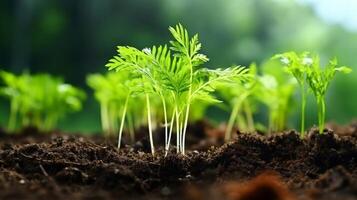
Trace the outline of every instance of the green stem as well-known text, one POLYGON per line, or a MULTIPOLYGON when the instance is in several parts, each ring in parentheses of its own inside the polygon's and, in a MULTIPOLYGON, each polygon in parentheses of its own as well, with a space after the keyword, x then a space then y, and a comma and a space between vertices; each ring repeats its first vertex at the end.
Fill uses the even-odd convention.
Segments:
POLYGON ((161 93, 160 96, 163 106, 164 117, 165 129, 165 149, 167 148, 168 142, 168 125, 167 114, 166 103, 163 95, 161 93))
POLYGON ((180 137, 181 135, 180 139, 181 141, 180 142, 181 146, 181 150, 180 150, 183 155, 185 154, 184 145, 185 144, 184 140, 183 125, 183 121, 180 121, 180 137))
POLYGON ((18 109, 18 105, 15 101, 11 101, 10 109, 10 113, 8 125, 8 129, 11 131, 13 131, 14 130, 16 126, 17 116, 18 109))
POLYGON ((115 114, 117 113, 117 109, 118 109, 116 105, 117 104, 112 103, 112 107, 108 108, 109 120, 109 135, 115 134, 114 133, 116 129, 117 131, 117 118, 115 117, 119 117, 115 114))
POLYGON ((248 131, 254 131, 254 121, 252 112, 250 106, 247 101, 244 101, 244 107, 246 118, 248 131))
POLYGON ((319 108, 318 120, 319 124, 319 133, 322 134, 324 130, 325 126, 325 118, 326 110, 325 101, 323 97, 318 97, 317 100, 319 108))
POLYGON ((124 125, 126 112, 128 104, 129 96, 130 95, 127 95, 124 106, 122 115, 120 127, 119 131, 118 140, 118 149, 120 149, 121 143, 122 134, 124 125))
POLYGON ((305 113, 306 103, 306 99, 305 84, 303 84, 305 83, 301 84, 301 99, 302 103, 301 112, 301 133, 300 131, 301 137, 304 137, 305 133, 305 113))
POLYGON ((172 111, 172 116, 170 124, 170 128, 169 133, 168 140, 167 144, 164 145, 166 145, 165 152, 165 156, 167 156, 169 150, 171 139, 173 128, 173 123, 175 118, 176 106, 175 107, 173 113, 172 111))
POLYGON ((189 95, 189 99, 188 97, 187 103, 185 115, 185 119, 183 127, 182 128, 182 124, 181 123, 182 137, 182 143, 181 141, 182 149, 182 153, 184 156, 185 152, 185 137, 187 129, 189 113, 190 112, 190 108, 191 98, 190 99, 191 92, 191 88, 190 86, 189 95))
POLYGON ((39 112, 34 112, 33 119, 33 125, 38 128, 42 130, 44 130, 43 124, 41 118, 41 113, 39 112))
POLYGON ((240 103, 236 103, 233 108, 232 112, 231 112, 229 120, 227 126, 225 134, 225 141, 229 141, 231 138, 232 131, 234 124, 235 121, 237 117, 240 105, 240 103))
POLYGON ((109 133, 109 125, 108 112, 108 108, 107 104, 103 103, 101 103, 100 108, 101 117, 101 121, 102 129, 106 134, 107 136, 109 133))
POLYGON ((180 117, 178 111, 178 109, 176 109, 176 130, 177 140, 176 138, 177 142, 176 140, 177 146, 177 153, 181 152, 180 151, 181 146, 180 141, 181 136, 180 129, 180 117))
POLYGON ((132 144, 135 142, 135 129, 133 119, 132 113, 130 112, 128 112, 127 115, 128 126, 129 128, 130 140, 132 144))
POLYGON ((49 114, 46 117, 45 121, 44 119, 44 130, 49 131, 55 127, 57 123, 57 118, 56 114, 49 114))
POLYGON ((273 132, 274 122, 274 115, 272 110, 270 108, 269 114, 270 112, 269 117, 268 133, 270 134, 273 132))
POLYGON ((18 104, 16 102, 12 101, 10 107, 10 115, 9 120, 8 129, 11 131, 15 130, 17 118, 18 104))
POLYGON ((152 126, 151 116, 150 107, 150 102, 149 95, 150 94, 146 93, 146 97, 147 111, 148 124, 149 134, 150 142, 152 156, 153 155, 155 154, 155 152, 153 141, 152 126))

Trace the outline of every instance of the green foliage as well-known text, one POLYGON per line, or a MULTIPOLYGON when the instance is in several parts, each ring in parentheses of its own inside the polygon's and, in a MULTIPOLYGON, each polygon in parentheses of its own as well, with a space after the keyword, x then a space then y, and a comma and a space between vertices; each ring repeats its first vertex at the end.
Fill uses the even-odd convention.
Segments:
MULTIPOLYGON (((207 57, 199 52, 201 48, 197 34, 190 38, 187 30, 180 24, 169 28, 174 40, 170 42, 170 48, 166 45, 158 46, 154 46, 150 49, 146 48, 141 51, 133 47, 118 47, 118 55, 113 57, 106 66, 111 70, 115 69, 118 73, 127 68, 137 76, 142 78, 143 92, 146 97, 146 101, 148 117, 149 133, 150 138, 152 138, 151 125, 150 104, 151 99, 148 94, 155 94, 161 99, 164 114, 165 126, 165 148, 167 152, 170 144, 171 135, 175 125, 176 131, 177 151, 185 154, 185 137, 191 104, 196 100, 212 102, 220 102, 212 95, 218 83, 225 82, 231 82, 235 80, 243 80, 247 78, 248 70, 243 67, 237 66, 225 69, 205 69, 202 65, 208 61, 207 57), (169 116, 171 113, 171 119, 169 123, 169 116), (172 112, 168 111, 169 107, 172 112)), ((152 139, 151 140, 152 154, 154 152, 152 139)))
POLYGON ((22 126, 35 126, 45 130, 53 129, 57 124, 58 120, 63 117, 69 112, 73 112, 81 110, 82 106, 82 102, 85 98, 85 93, 81 90, 71 85, 63 83, 63 82, 60 78, 52 77, 47 74, 42 74, 32 75, 25 73, 18 76, 8 72, 2 71, 0 73, 0 77, 4 84, 0 91, 0 94, 6 97, 10 100, 10 115, 8 128, 10 130, 14 130, 19 121, 22 126), (19 116, 21 120, 17 120, 19 116))
POLYGON ((349 67, 344 66, 338 67, 338 63, 336 58, 329 61, 328 65, 324 68, 320 67, 320 60, 318 56, 314 56, 311 60, 312 60, 311 67, 307 68, 307 82, 310 89, 314 95, 316 99, 318 107, 318 115, 319 133, 323 133, 324 128, 326 111, 325 98, 327 90, 331 82, 335 76, 336 72, 349 73, 352 71, 349 67))

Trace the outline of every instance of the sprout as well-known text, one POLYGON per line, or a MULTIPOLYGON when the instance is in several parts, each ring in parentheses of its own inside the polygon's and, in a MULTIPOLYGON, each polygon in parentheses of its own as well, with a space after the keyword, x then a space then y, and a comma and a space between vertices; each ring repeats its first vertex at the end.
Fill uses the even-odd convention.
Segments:
POLYGON ((329 61, 329 64, 324 68, 320 67, 319 57, 315 56, 313 60, 312 67, 308 68, 307 75, 307 82, 309 87, 313 93, 316 99, 318 107, 318 116, 319 132, 322 134, 325 126, 326 104, 325 103, 325 98, 327 90, 332 80, 337 72, 350 73, 352 70, 346 66, 338 67, 337 59, 336 58, 329 61))
POLYGON ((233 128, 235 124, 238 125, 239 129, 243 131, 254 131, 253 109, 255 103, 252 96, 256 89, 256 85, 257 68, 254 63, 249 66, 249 72, 247 75, 247 79, 244 80, 244 83, 240 80, 230 83, 225 83, 220 85, 218 91, 220 95, 225 101, 229 102, 232 109, 228 122, 225 134, 225 139, 226 141, 230 140, 233 128))
POLYGON ((255 94, 261 102, 267 106, 269 110, 269 124, 268 128, 269 132, 280 131, 286 128, 287 121, 287 117, 291 108, 292 95, 294 94, 296 83, 290 81, 282 82, 278 82, 278 77, 268 74, 259 77, 259 82, 260 84, 255 94))
POLYGON ((286 71, 294 76, 294 77, 300 86, 301 94, 301 137, 303 137, 305 133, 305 120, 306 98, 307 93, 306 88, 306 79, 307 67, 311 64, 311 60, 307 57, 309 53, 305 52, 301 54, 300 55, 294 52, 286 52, 288 53, 278 54, 274 56, 273 55, 273 59, 278 58, 282 61, 282 64, 286 67, 286 71), (285 61, 290 61, 288 62, 285 61))

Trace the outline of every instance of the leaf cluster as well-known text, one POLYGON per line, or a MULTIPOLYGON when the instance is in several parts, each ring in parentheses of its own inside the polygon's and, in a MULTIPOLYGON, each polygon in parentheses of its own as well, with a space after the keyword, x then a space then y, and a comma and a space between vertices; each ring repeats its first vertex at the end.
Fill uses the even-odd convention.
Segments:
MULTIPOLYGON (((176 132, 182 137, 181 146, 181 151, 184 151, 184 140, 189 113, 192 102, 196 100, 218 103, 219 102, 212 94, 215 90, 217 83, 227 82, 231 82, 235 80, 243 80, 248 78, 248 70, 240 65, 225 69, 215 69, 215 70, 204 68, 203 65, 209 60, 206 55, 200 53, 202 45, 199 41, 197 33, 190 38, 187 30, 180 24, 173 27, 169 27, 173 40, 169 42, 171 45, 160 45, 140 50, 134 47, 122 46, 117 47, 117 55, 112 58, 106 66, 110 70, 114 70, 119 73, 123 70, 128 69, 138 77, 142 78, 143 94, 151 94, 151 98, 156 97, 161 100, 163 106, 165 122, 164 124, 168 125, 168 116, 171 115, 178 125, 176 132)), ((169 132, 166 128, 165 133, 169 132)), ((172 130, 173 124, 170 124, 172 130)))
POLYGON ((86 96, 83 91, 69 84, 64 83, 63 80, 57 77, 53 77, 47 74, 41 74, 31 75, 27 73, 24 73, 20 75, 16 75, 5 71, 0 71, 0 78, 3 84, 0 90, 0 94, 10 100, 10 111, 9 128, 14 129, 18 123, 17 118, 19 116, 21 120, 20 121, 22 126, 36 126, 42 129, 47 130, 54 128, 60 118, 64 117, 69 112, 74 112, 82 109, 82 102, 86 96))

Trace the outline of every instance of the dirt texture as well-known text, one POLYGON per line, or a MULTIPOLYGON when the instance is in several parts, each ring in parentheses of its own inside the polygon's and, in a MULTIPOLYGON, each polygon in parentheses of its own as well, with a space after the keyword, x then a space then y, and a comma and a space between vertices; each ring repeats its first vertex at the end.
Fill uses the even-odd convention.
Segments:
MULTIPOLYGON (((186 156, 176 154, 175 148, 171 148, 170 153, 165 157, 161 148, 157 150, 155 156, 150 155, 145 136, 133 145, 125 145, 120 151, 116 148, 114 139, 109 142, 100 136, 70 136, 64 133, 56 132, 49 134, 40 133, 35 129, 25 129, 22 134, 10 135, 0 129, 0 199, 159 199, 199 199, 256 200, 260 199, 273 200, 294 200, 298 199, 329 200, 357 200, 357 141, 355 124, 351 124, 349 128, 335 128, 336 132, 327 129, 324 134, 318 134, 316 130, 311 130, 309 134, 302 140, 294 130, 267 136, 239 133, 235 139, 228 143, 223 144, 219 139, 212 140, 196 139, 194 133, 188 144, 189 147, 186 156)), ((204 137, 204 132, 214 133, 213 127, 207 127, 204 123, 195 128, 190 128, 190 132, 201 132, 197 135, 204 137)))

